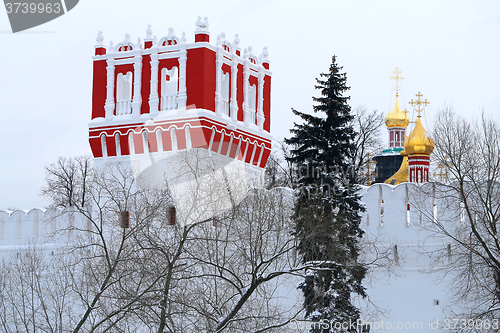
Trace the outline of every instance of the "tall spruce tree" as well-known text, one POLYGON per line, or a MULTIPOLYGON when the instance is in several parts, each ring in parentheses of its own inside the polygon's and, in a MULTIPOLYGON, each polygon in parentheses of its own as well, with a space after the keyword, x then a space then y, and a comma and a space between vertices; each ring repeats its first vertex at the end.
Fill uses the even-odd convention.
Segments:
POLYGON ((310 332, 338 332, 334 325, 320 325, 319 322, 338 323, 355 322, 359 317, 359 309, 353 305, 352 298, 355 294, 366 296, 362 282, 367 270, 358 262, 359 250, 359 240, 363 234, 360 228, 360 213, 363 209, 357 189, 351 157, 355 148, 353 142, 356 134, 351 124, 351 109, 348 103, 350 97, 342 95, 351 88, 346 85, 346 74, 341 72, 342 68, 337 65, 334 55, 328 73, 321 73, 315 88, 321 90, 321 97, 313 97, 315 113, 323 113, 317 116, 303 113, 292 109, 293 113, 304 120, 301 124, 294 123, 293 136, 285 141, 293 147, 289 160, 295 165, 298 175, 297 194, 293 218, 295 222, 294 234, 298 241, 298 251, 304 264, 315 264, 299 287, 303 292, 306 318, 319 324, 313 326, 310 332))

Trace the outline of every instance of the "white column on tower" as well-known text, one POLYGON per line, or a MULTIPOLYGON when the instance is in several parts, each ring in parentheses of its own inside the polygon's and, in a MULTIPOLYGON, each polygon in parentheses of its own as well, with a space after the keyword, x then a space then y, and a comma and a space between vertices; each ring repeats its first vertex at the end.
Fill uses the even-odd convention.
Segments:
POLYGON ((230 113, 231 118, 233 121, 237 121, 238 106, 237 99, 237 84, 238 66, 239 62, 237 60, 237 56, 233 53, 232 57, 231 72, 231 92, 230 113))
MULTIPOLYGON (((263 96, 264 80, 265 74, 261 71, 259 69, 258 78, 258 93, 257 114, 257 125, 259 129, 263 129, 264 120, 263 103, 264 99, 263 96)), ((261 69, 265 69, 262 66, 261 69)))
POLYGON ((113 44, 111 41, 107 54, 107 92, 105 106, 105 118, 108 119, 112 117, 115 108, 114 87, 114 75, 115 71, 114 60, 114 55, 113 44))
POLYGON ((247 50, 245 48, 244 52, 244 56, 245 60, 244 61, 243 74, 244 78, 243 83, 244 81, 243 88, 244 98, 243 103, 244 119, 244 123, 248 125, 250 123, 250 119, 249 100, 249 79, 250 75, 249 68, 249 62, 247 58, 246 59, 246 54, 247 50))
POLYGON ((142 55, 141 42, 139 37, 138 42, 134 50, 134 79, 133 92, 132 111, 133 116, 139 116, 142 102, 141 91, 142 66, 142 55))
POLYGON ((217 36, 216 49, 216 81, 215 104, 215 111, 216 115, 220 116, 222 112, 221 111, 222 106, 220 101, 221 97, 222 77, 222 67, 223 63, 222 58, 223 56, 221 50, 221 36, 219 35, 217 36))
POLYGON ((178 109, 185 109, 186 107, 187 100, 186 77, 186 65, 187 61, 186 40, 185 33, 183 31, 181 41, 179 45, 180 50, 179 63, 179 82, 178 80, 179 87, 177 99, 178 109))
POLYGON ((158 45, 155 37, 151 51, 151 72, 150 93, 149 100, 150 110, 150 114, 155 117, 158 113, 159 104, 158 91, 158 67, 159 63, 158 58, 158 45))

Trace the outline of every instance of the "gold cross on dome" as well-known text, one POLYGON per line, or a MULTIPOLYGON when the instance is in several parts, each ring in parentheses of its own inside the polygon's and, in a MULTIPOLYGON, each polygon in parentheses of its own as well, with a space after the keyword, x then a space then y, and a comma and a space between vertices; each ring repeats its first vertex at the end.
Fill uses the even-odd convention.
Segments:
POLYGON ((415 102, 413 99, 408 103, 412 105, 412 106, 416 106, 415 110, 418 112, 418 117, 420 117, 420 112, 424 111, 423 110, 421 105, 426 106, 431 103, 426 100, 428 99, 422 100, 421 99, 422 95, 423 96, 419 91, 416 95, 417 99, 415 102))
POLYGON ((405 119, 409 118, 408 117, 409 110, 408 112, 406 108, 403 110, 403 112, 405 115, 405 119))
POLYGON ((400 67, 396 67, 394 71, 392 73, 396 76, 391 76, 390 79, 392 80, 396 80, 395 89, 396 93, 398 93, 400 89, 399 88, 399 80, 403 80, 405 78, 401 76, 402 72, 399 68, 400 67))

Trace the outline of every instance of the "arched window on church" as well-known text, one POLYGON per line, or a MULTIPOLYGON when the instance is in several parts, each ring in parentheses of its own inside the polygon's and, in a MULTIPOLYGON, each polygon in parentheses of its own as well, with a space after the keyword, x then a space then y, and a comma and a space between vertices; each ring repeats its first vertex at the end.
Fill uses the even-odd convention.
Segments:
POLYGON ((157 129, 156 132, 156 137, 158 148, 158 152, 163 152, 163 146, 162 135, 162 131, 161 129, 157 129))
POLYGON ((144 153, 149 153, 150 151, 149 143, 148 139, 148 135, 146 130, 144 130, 143 132, 142 130, 142 134, 144 149, 144 153))
POLYGON ((186 126, 185 128, 185 132, 186 146, 188 149, 192 148, 192 142, 191 137, 190 126, 186 126))
POLYGON ((130 71, 125 74, 119 73, 117 76, 117 109, 116 114, 119 115, 131 114, 132 87, 133 73, 130 71))
POLYGON ((229 116, 229 102, 230 82, 230 74, 228 73, 223 73, 222 76, 221 107, 222 114, 229 116))
POLYGON ((101 141, 102 155, 103 157, 107 157, 108 156, 106 140, 106 136, 107 135, 103 134, 101 136, 101 141))
POLYGON ((172 127, 170 131, 172 147, 172 151, 177 151, 178 146, 177 143, 177 132, 175 127, 172 127))
POLYGON ((117 133, 115 133, 115 140, 116 152, 116 156, 121 156, 121 152, 120 139, 120 135, 117 133))
POLYGON ((177 67, 173 67, 170 71, 166 68, 163 68, 161 72, 161 111, 169 110, 177 109, 178 78, 178 71, 177 67))
POLYGON ((129 152, 130 155, 134 155, 135 153, 134 138, 133 133, 131 130, 128 134, 129 152))

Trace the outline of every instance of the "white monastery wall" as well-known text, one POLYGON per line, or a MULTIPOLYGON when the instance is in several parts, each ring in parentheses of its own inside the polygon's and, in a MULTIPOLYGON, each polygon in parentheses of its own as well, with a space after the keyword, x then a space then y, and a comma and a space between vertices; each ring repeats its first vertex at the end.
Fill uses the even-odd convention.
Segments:
MULTIPOLYGON (((392 275, 383 267, 373 271, 364 281, 371 301, 383 311, 385 316, 374 317, 367 313, 365 319, 374 321, 371 332, 384 332, 398 329, 398 325, 411 332, 436 332, 435 323, 439 322, 441 326, 445 317, 444 310, 448 302, 448 284, 436 270, 427 254, 432 251, 446 249, 449 242, 443 238, 436 237, 429 227, 432 218, 441 216, 444 212, 438 201, 435 210, 433 196, 424 197, 418 212, 415 203, 422 200, 417 191, 419 186, 426 186, 426 189, 431 189, 432 184, 419 185, 405 183, 394 186, 385 184, 377 184, 361 189, 362 200, 366 207, 361 226, 369 240, 375 241, 380 254, 385 251, 394 264, 392 275), (408 203, 410 209, 408 214, 408 203)), ((374 258, 376 253, 367 253, 368 258, 374 258)))
MULTIPOLYGON (((435 332, 436 330, 429 327, 429 323, 442 322, 445 317, 444 310, 447 304, 447 280, 439 280, 439 276, 434 272, 430 261, 424 252, 446 248, 449 244, 446 240, 433 237, 426 225, 430 223, 429 218, 440 217, 445 211, 438 201, 434 211, 432 196, 425 198, 427 211, 418 211, 413 203, 417 185, 405 183, 397 185, 377 184, 361 189, 362 201, 367 208, 362 217, 362 227, 368 239, 376 242, 377 248, 382 252, 387 250, 394 263, 394 274, 389 274, 382 268, 374 271, 364 282, 371 301, 383 311, 383 315, 375 317, 370 313, 363 313, 364 319, 373 321, 371 332, 382 332, 394 330, 397 325, 413 325, 410 331, 421 332, 435 332), (388 330, 389 321, 393 328, 388 330), (406 211, 410 203, 409 215, 406 211)), ((0 211, 0 258, 27 248, 29 244, 40 244, 44 250, 52 251, 65 245, 54 236, 56 230, 62 230, 72 226, 85 225, 87 218, 70 210, 63 211, 32 209, 32 210, 0 211)), ((368 258, 375 257, 375 253, 367 253, 368 258)), ((293 294, 297 295, 295 288, 293 294)), ((421 186, 433 186, 429 184, 421 186)))
POLYGON ((5 257, 12 253, 28 249, 30 245, 35 244, 40 245, 43 250, 54 250, 61 247, 62 243, 56 232, 57 231, 84 224, 87 219, 80 214, 69 209, 63 211, 57 210, 45 210, 36 208, 29 210, 17 210, 13 211, 5 210, 0 210, 0 259, 5 257))

